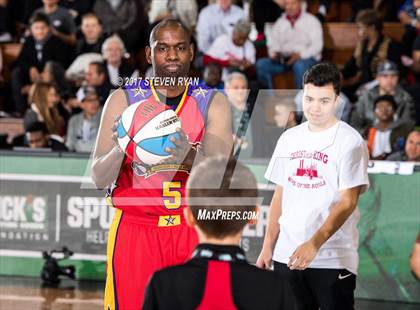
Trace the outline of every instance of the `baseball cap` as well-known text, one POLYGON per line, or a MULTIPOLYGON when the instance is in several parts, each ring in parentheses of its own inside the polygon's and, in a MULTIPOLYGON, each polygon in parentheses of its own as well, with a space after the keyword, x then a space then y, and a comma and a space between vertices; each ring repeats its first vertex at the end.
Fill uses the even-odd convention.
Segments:
POLYGON ((379 64, 377 68, 377 75, 394 74, 398 75, 399 73, 397 65, 393 62, 388 60, 384 62, 379 64))

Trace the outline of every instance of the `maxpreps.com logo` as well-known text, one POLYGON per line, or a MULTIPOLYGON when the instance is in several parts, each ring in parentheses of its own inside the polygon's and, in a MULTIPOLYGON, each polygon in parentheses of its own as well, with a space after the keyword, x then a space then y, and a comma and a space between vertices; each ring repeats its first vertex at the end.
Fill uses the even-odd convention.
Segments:
POLYGON ((33 240, 38 241, 43 240, 45 241, 49 239, 47 228, 47 197, 30 195, 25 196, 15 195, 0 195, 0 225, 1 229, 0 234, 0 239, 15 240, 33 240))

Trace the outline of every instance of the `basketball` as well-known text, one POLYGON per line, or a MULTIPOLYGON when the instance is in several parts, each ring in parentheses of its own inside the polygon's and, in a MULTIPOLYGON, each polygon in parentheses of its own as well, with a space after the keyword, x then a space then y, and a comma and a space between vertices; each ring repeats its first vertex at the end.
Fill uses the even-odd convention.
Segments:
POLYGON ((171 154, 165 151, 167 147, 173 148, 177 147, 170 141, 171 136, 179 140, 179 135, 176 131, 176 128, 181 128, 181 123, 175 112, 152 98, 150 98, 131 105, 123 112, 119 121, 117 128, 117 134, 119 146, 125 151, 126 155, 147 165, 154 165, 165 159, 169 158, 171 154))

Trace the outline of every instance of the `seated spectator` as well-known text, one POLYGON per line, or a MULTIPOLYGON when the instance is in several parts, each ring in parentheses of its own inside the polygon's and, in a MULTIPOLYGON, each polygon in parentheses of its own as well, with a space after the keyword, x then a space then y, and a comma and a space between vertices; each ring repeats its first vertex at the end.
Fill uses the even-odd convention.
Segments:
MULTIPOLYGON (((416 39, 413 45, 412 51, 411 58, 408 59, 408 63, 409 71, 407 75, 407 84, 405 88, 412 97, 415 103, 420 103, 420 34, 416 39)), ((420 104, 415 104, 415 113, 416 125, 420 127, 420 104)))
POLYGON ((8 0, 0 0, 0 43, 3 43, 12 41, 12 34, 13 30, 12 25, 12 20, 10 16, 10 12, 8 6, 8 0))
POLYGON ((164 19, 169 18, 179 19, 193 34, 195 32, 195 28, 197 21, 197 4, 196 0, 168 0, 164 1, 160 0, 152 0, 150 5, 150 9, 148 13, 149 21, 152 27, 164 19))
POLYGON ((34 149, 43 148, 49 148, 53 151, 67 151, 66 146, 62 143, 60 139, 58 139, 52 135, 49 134, 46 124, 42 122, 36 121, 38 122, 31 123, 25 130, 25 137, 29 147, 34 149))
POLYGON ((130 52, 136 52, 140 46, 139 40, 145 30, 146 25, 145 20, 145 14, 142 1, 134 0, 96 0, 93 11, 100 19, 102 21, 103 29, 106 35, 112 35, 116 34, 123 40, 124 44, 130 52))
POLYGON ((133 66, 126 61, 124 57, 126 52, 125 47, 123 42, 116 34, 106 39, 102 46, 102 53, 104 60, 105 58, 108 73, 109 81, 113 86, 118 87, 122 86, 125 78, 137 78, 139 74, 138 70, 133 66))
POLYGON ((304 72, 321 59, 321 54, 323 46, 323 34, 321 24, 315 16, 303 11, 301 0, 286 0, 285 5, 285 13, 277 20, 272 29, 270 41, 268 48, 269 58, 263 58, 258 60, 256 66, 258 80, 263 88, 273 89, 272 76, 278 74, 291 70, 294 72, 295 86, 298 90, 302 88, 302 81, 304 72))
POLYGON ((72 96, 72 91, 70 86, 68 82, 65 77, 65 71, 63 67, 60 63, 53 61, 48 61, 45 65, 44 69, 41 74, 41 80, 44 82, 49 83, 54 85, 58 93, 61 98, 67 99, 72 96))
POLYGON ((224 90, 231 105, 232 127, 232 131, 234 135, 234 154, 240 155, 240 158, 248 158, 252 156, 253 149, 252 136, 252 130, 250 121, 251 115, 250 107, 247 103, 248 92, 248 82, 246 77, 244 74, 237 72, 233 72, 226 77, 224 90))
POLYGON ((14 110, 17 112, 15 116, 21 116, 27 108, 25 96, 25 90, 29 87, 24 87, 41 79, 41 74, 47 61, 55 61, 63 65, 63 67, 67 67, 69 60, 68 47, 57 37, 50 34, 50 26, 48 17, 44 14, 38 13, 31 20, 31 27, 30 25, 31 35, 24 42, 20 53, 16 61, 16 65, 12 72, 11 77, 12 94, 14 103, 14 110))
POLYGON ((81 26, 82 37, 77 40, 76 47, 76 51, 75 55, 78 56, 85 53, 96 53, 100 54, 101 52, 102 45, 105 39, 102 30, 102 25, 100 19, 94 14, 90 13, 83 16, 81 26))
POLYGON ((402 39, 402 54, 406 55, 410 55, 412 45, 414 41, 420 30, 420 0, 406 0, 400 8, 398 14, 399 21, 405 26, 405 32, 402 39))
POLYGON ((364 10, 359 12, 356 18, 356 22, 359 30, 359 41, 357 44, 352 57, 345 65, 341 72, 344 79, 342 84, 343 86, 342 90, 352 102, 356 102, 355 92, 361 85, 374 79, 376 71, 378 65, 388 59, 400 65, 400 54, 398 44, 382 34, 383 23, 375 10, 364 10))
POLYGON ((222 79, 222 71, 220 66, 215 63, 209 63, 204 69, 203 76, 203 80, 206 85, 212 88, 221 90, 225 87, 224 86, 222 79))
POLYGON ((245 220, 243 216, 257 210, 256 206, 258 194, 257 186, 255 177, 249 169, 242 164, 218 158, 209 158, 194 169, 187 184, 188 206, 184 210, 184 216, 186 223, 197 231, 199 243, 192 255, 192 259, 181 265, 166 268, 154 273, 147 287, 143 306, 143 310, 160 309, 261 309, 267 310, 278 309, 294 309, 285 303, 290 294, 291 290, 278 275, 271 271, 260 269, 248 263, 244 252, 239 246, 243 230, 247 223, 255 224, 256 220, 245 220), (212 214, 219 210, 226 214, 239 214, 240 219, 226 219, 221 216, 211 220, 200 218, 200 214, 212 214))
POLYGON ((255 22, 255 26, 258 33, 256 40, 256 42, 265 40, 265 25, 268 23, 273 23, 281 16, 284 11, 284 0, 279 1, 277 0, 261 0, 257 2, 252 0, 252 9, 253 21, 255 22))
POLYGON ((240 20, 244 20, 245 16, 243 10, 239 7, 232 4, 232 0, 217 0, 215 4, 210 4, 201 10, 198 19, 196 33, 197 31, 197 43, 198 51, 202 53, 206 53, 216 38, 223 34, 231 34, 233 30, 233 26, 240 20))
POLYGON ((46 14, 50 21, 51 28, 51 32, 58 37, 67 44, 73 46, 76 42, 76 26, 72 16, 68 10, 58 5, 59 0, 43 0, 43 7, 36 10, 33 14, 41 13, 46 14))
POLYGON ((31 101, 30 107, 26 112, 24 119, 24 127, 29 128, 32 123, 39 122, 43 122, 46 124, 49 134, 53 134, 61 136, 64 136, 65 127, 64 121, 58 110, 57 105, 60 99, 56 91, 55 87, 51 84, 43 82, 38 82, 33 85, 31 93, 29 97, 30 103, 31 101))
POLYGON ((87 67, 85 74, 85 79, 83 83, 81 88, 77 91, 77 98, 80 100, 86 96, 86 91, 90 88, 94 88, 99 100, 100 104, 103 106, 111 91, 112 87, 108 79, 107 72, 105 66, 102 62, 91 62, 87 67))
POLYGON ((93 88, 90 88, 85 95, 81 102, 80 107, 82 112, 72 116, 69 121, 67 129, 66 144, 67 148, 71 151, 80 152, 91 152, 94 146, 99 127, 101 114, 101 110, 98 96, 93 88))
POLYGON ((222 80, 225 80, 229 72, 235 71, 239 71, 243 73, 248 73, 247 76, 251 76, 253 71, 254 71, 255 57, 256 52, 253 43, 248 39, 251 28, 251 26, 248 22, 240 20, 235 25, 232 34, 223 34, 214 41, 208 51, 205 52, 203 61, 205 65, 211 62, 218 64, 223 68, 222 76, 222 80))
POLYGON ((359 131, 363 131, 366 126, 372 125, 375 118, 374 107, 374 103, 379 96, 386 95, 390 95, 394 97, 396 104, 395 116, 399 123, 413 122, 414 118, 414 103, 411 97, 398 83, 399 78, 398 75, 399 74, 397 66, 388 60, 378 65, 376 78, 377 84, 371 88, 364 91, 359 98, 356 104, 356 108, 353 113, 351 122, 352 126, 356 127, 359 131))
POLYGON ((420 131, 418 130, 413 130, 407 137, 404 149, 403 151, 395 152, 390 155, 385 159, 392 161, 405 161, 420 162, 420 131))
POLYGON ((405 140, 412 128, 410 125, 403 123, 394 123, 394 117, 397 105, 393 97, 389 95, 384 95, 377 98, 374 103, 375 120, 373 125, 367 129, 365 136, 367 137, 368 147, 370 158, 374 160, 383 160, 391 153, 402 150, 404 146, 405 140))
MULTIPOLYGON (((297 120, 297 114, 296 107, 293 101, 289 99, 290 100, 283 100, 279 103, 275 105, 274 112, 274 120, 277 127, 282 128, 285 130, 294 127, 298 125, 297 120)), ((277 139, 281 135, 276 135, 277 139)))

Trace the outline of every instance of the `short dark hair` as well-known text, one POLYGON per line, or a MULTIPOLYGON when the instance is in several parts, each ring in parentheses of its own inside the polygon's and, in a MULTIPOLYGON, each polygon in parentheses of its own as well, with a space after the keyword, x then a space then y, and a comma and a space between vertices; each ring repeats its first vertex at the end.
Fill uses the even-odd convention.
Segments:
POLYGON ((244 228, 248 221, 244 219, 198 219, 198 214, 203 211, 210 213, 216 210, 222 210, 222 212, 236 211, 247 212, 253 211, 256 207, 257 203, 258 191, 255 177, 248 167, 233 159, 229 159, 222 157, 214 157, 205 160, 193 169, 187 183, 187 202, 197 222, 198 227, 209 236, 217 238, 222 238, 236 234, 244 228))
POLYGON ((373 9, 367 9, 360 11, 357 15, 355 20, 356 22, 368 27, 374 26, 375 29, 380 33, 382 33, 383 25, 383 23, 378 13, 373 9))
POLYGON ((180 20, 173 18, 167 18, 169 19, 165 19, 160 22, 155 26, 153 28, 150 33, 149 40, 149 46, 152 46, 153 42, 156 41, 156 35, 158 31, 164 28, 181 28, 184 32, 186 34, 188 43, 191 43, 191 35, 190 31, 180 20))
POLYGON ((332 83, 336 95, 339 95, 341 88, 341 78, 340 73, 338 69, 334 64, 327 62, 323 62, 313 66, 304 73, 303 80, 303 85, 310 84, 317 86, 324 86, 332 83))
POLYGON ((94 62, 90 62, 89 65, 94 65, 96 68, 96 72, 99 76, 100 75, 102 74, 107 75, 107 70, 103 62, 97 61, 92 61, 94 62))
POLYGON ((376 108, 378 103, 382 101, 385 101, 391 104, 393 108, 394 111, 396 111, 397 105, 395 99, 392 95, 382 95, 375 99, 374 104, 374 111, 376 108))
POLYGON ((91 18, 95 18, 101 26, 102 24, 102 22, 98 15, 95 14, 90 12, 91 13, 87 13, 82 16, 81 20, 83 21, 85 19, 91 18))
POLYGON ((30 123, 26 128, 26 133, 40 132, 38 131, 40 131, 45 134, 48 134, 48 130, 46 124, 43 122, 35 121, 37 122, 30 123))
POLYGON ((37 22, 41 22, 45 24, 49 27, 50 25, 50 21, 49 17, 45 14, 41 12, 40 12, 33 14, 30 20, 30 25, 31 25, 37 22))

